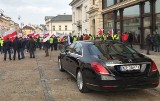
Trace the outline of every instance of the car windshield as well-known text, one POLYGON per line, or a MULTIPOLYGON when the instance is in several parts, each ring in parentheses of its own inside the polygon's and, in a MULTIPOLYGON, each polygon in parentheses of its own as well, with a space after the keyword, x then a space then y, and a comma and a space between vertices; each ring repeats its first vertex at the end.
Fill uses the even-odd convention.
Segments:
POLYGON ((89 46, 90 53, 93 55, 103 55, 101 54, 106 55, 114 55, 121 54, 119 55, 128 54, 132 54, 136 53, 136 51, 128 46, 125 45, 121 43, 102 43, 98 44, 93 44, 89 46))

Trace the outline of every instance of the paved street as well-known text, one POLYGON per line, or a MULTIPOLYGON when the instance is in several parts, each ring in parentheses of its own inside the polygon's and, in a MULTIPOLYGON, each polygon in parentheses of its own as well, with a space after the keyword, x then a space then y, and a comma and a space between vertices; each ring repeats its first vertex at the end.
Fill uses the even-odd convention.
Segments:
MULTIPOLYGON (((96 92, 94 91, 90 93, 83 94, 78 91, 76 84, 76 82, 71 76, 64 72, 59 72, 57 64, 58 64, 57 59, 57 57, 59 53, 59 51, 53 51, 49 57, 45 57, 44 51, 37 50, 36 53, 36 59, 30 59, 29 57, 29 53, 26 53, 26 58, 23 60, 9 61, 9 59, 6 60, 8 61, 3 61, 3 54, 1 55, 0 53, 0 101, 159 101, 160 99, 160 87, 159 87, 155 89, 144 90, 117 92, 96 92)), ((148 56, 154 59, 155 60, 160 70, 160 53, 157 53, 151 52, 152 55, 148 56)), ((138 51, 140 51, 144 53, 143 49, 138 51)))

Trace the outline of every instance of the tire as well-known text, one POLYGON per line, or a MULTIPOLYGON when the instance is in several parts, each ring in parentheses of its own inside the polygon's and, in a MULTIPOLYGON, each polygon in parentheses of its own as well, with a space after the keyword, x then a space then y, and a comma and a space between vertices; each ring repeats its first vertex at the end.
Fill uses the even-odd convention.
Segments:
POLYGON ((85 82, 81 71, 79 70, 77 73, 77 84, 78 88, 81 93, 88 93, 90 91, 87 87, 85 82))
POLYGON ((58 58, 58 66, 60 71, 63 72, 64 72, 64 70, 62 66, 60 58, 58 58))

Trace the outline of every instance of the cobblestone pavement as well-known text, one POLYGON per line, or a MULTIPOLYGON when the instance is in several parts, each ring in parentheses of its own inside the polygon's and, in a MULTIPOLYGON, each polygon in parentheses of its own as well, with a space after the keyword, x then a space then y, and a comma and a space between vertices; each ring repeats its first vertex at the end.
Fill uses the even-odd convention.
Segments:
MULTIPOLYGON (((160 97, 160 87, 159 87, 155 89, 142 90, 114 92, 96 92, 94 91, 90 93, 83 94, 79 92, 77 88, 76 81, 68 74, 64 72, 60 72, 58 69, 57 64, 58 64, 57 57, 59 53, 59 51, 54 52, 56 51, 50 52, 50 57, 45 57, 44 51, 42 50, 37 50, 36 53, 36 58, 34 59, 30 59, 29 57, 29 53, 25 53, 26 57, 24 60, 19 60, 11 61, 8 59, 7 61, 3 61, 3 54, 1 55, 0 53, 0 101, 159 101, 160 97)), ((155 60, 160 70, 160 54, 158 53, 153 53, 155 54, 148 56, 154 59, 155 60)), ((140 51, 144 53, 143 50, 138 50, 140 51)))

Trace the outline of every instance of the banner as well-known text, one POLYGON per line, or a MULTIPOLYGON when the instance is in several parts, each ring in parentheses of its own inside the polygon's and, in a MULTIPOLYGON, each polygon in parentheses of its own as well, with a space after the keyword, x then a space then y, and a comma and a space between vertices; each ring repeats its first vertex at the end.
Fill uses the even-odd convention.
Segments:
POLYGON ((49 40, 49 38, 54 34, 50 34, 49 36, 43 39, 43 42, 47 42, 45 41, 49 40))
POLYGON ((6 32, 1 36, 3 36, 3 40, 6 40, 8 38, 14 37, 18 34, 17 33, 15 29, 11 29, 13 30, 10 30, 6 32))

